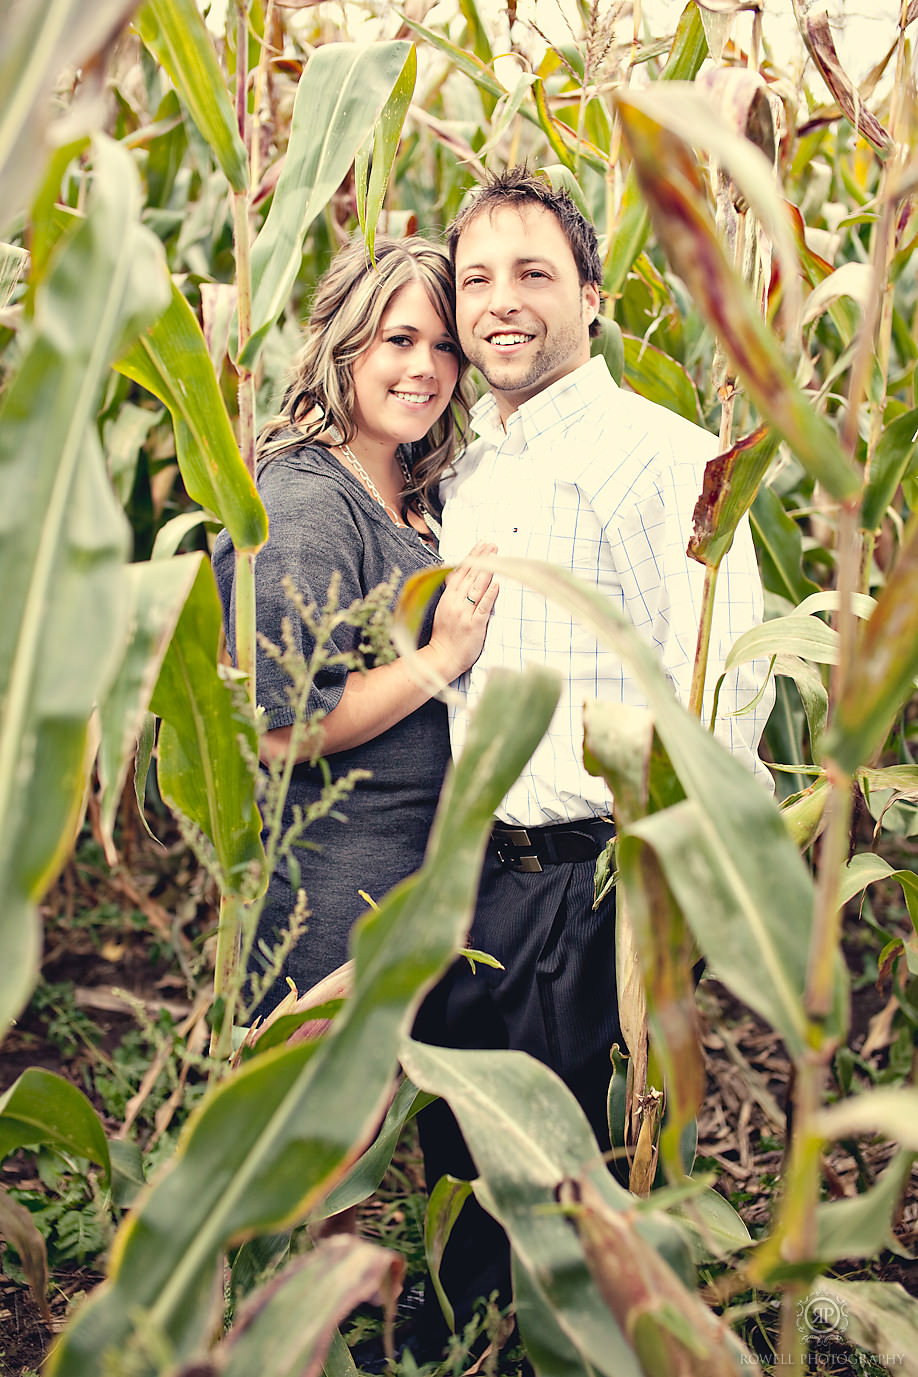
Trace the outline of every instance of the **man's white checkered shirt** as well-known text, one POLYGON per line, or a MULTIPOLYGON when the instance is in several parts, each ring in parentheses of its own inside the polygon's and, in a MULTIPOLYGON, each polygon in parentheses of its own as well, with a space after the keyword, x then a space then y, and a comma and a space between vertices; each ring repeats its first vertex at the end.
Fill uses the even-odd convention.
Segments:
MULTIPOLYGON (((505 433, 490 393, 473 408, 472 425, 478 435, 441 488, 445 503, 440 553, 446 563, 456 563, 479 540, 493 541, 501 555, 557 563, 596 586, 654 647, 679 699, 688 703, 704 577, 704 567, 685 555, 706 462, 718 452, 717 438, 666 409, 617 387, 598 356, 538 394, 509 417, 505 433)), ((613 802, 602 780, 588 775, 582 763, 582 707, 588 697, 646 707, 641 688, 615 654, 601 646, 558 605, 504 577, 479 661, 456 683, 467 707, 450 709, 453 755, 462 750, 468 713, 476 707, 490 669, 540 663, 559 669, 565 686, 548 732, 497 812, 502 821, 525 826, 611 814, 613 802)), ((732 641, 762 618, 762 591, 748 524, 744 519, 719 574, 707 680, 705 720, 710 718, 713 689, 732 641)), ((775 697, 771 685, 751 714, 732 718, 727 715, 753 701, 767 673, 767 660, 740 667, 725 680, 720 695, 716 735, 770 786, 770 775, 757 757, 757 745, 775 697)))

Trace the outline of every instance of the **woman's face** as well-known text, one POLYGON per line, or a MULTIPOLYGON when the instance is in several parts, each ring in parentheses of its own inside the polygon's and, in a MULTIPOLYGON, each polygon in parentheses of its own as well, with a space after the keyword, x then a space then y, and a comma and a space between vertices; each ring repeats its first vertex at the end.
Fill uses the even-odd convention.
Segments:
POLYGON ((458 350, 422 283, 414 281, 400 289, 391 300, 381 320, 377 334, 367 350, 354 361, 352 372, 355 392, 354 419, 359 439, 368 450, 393 454, 397 445, 422 439, 449 404, 459 373, 458 350))

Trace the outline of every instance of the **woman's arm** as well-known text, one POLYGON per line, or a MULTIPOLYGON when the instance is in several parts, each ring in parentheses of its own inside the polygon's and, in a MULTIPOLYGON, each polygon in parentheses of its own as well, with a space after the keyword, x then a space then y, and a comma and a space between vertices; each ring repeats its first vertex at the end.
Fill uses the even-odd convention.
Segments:
MULTIPOLYGON (((337 706, 322 720, 318 755, 327 756, 357 747, 383 733, 426 703, 432 694, 414 677, 406 661, 400 659, 364 672, 350 672, 337 706)), ((476 662, 483 645, 489 618, 499 587, 488 572, 470 569, 464 562, 449 576, 435 614, 430 641, 416 653, 428 676, 446 685, 476 662)), ((293 728, 286 726, 269 730, 261 740, 261 757, 268 761, 288 754, 293 728)), ((481 543, 470 552, 470 557, 485 557, 496 552, 496 547, 481 543)), ((302 752, 297 759, 307 759, 302 752)))

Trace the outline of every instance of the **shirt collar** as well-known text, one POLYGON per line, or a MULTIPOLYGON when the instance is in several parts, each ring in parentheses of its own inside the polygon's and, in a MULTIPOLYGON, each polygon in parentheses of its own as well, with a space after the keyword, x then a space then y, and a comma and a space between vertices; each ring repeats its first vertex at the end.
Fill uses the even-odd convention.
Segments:
POLYGON ((565 426, 600 397, 616 386, 602 355, 597 355, 579 368, 555 382, 522 405, 508 418, 506 436, 493 393, 489 391, 474 405, 470 414, 470 425, 475 434, 497 446, 513 435, 519 444, 524 444, 536 435, 542 436, 558 427, 565 426))

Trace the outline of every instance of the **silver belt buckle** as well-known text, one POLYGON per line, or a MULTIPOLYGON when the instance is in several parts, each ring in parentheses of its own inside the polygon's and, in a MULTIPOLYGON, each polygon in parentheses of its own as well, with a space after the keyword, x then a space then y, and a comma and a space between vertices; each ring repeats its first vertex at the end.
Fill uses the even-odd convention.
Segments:
MULTIPOLYGON (((506 856, 498 842, 497 853, 502 864, 507 864, 525 873, 542 873, 543 867, 536 854, 506 856)), ((527 830, 520 828, 505 828, 500 841, 518 850, 533 845, 527 830)))

